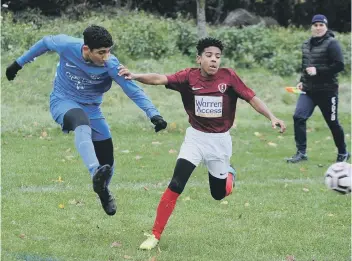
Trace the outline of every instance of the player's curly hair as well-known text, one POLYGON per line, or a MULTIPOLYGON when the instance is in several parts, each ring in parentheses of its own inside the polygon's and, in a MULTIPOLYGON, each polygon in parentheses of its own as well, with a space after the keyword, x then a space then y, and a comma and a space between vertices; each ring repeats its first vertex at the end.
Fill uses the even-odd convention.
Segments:
POLYGON ((215 38, 210 37, 206 37, 199 40, 196 46, 198 55, 201 55, 204 51, 205 48, 212 46, 218 47, 221 51, 222 52, 224 48, 224 47, 223 43, 219 40, 215 38))
POLYGON ((103 27, 95 25, 91 25, 85 29, 83 33, 84 39, 84 44, 88 46, 92 51, 92 49, 107 48, 113 46, 113 42, 111 34, 103 27))

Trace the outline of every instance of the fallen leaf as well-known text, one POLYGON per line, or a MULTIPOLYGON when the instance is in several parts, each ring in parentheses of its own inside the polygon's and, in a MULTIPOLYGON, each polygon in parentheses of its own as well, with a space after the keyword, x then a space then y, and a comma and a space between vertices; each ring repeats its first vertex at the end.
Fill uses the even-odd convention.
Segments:
POLYGON ((272 142, 268 142, 268 145, 272 147, 277 147, 277 144, 272 142))
POLYGON ((157 261, 156 256, 154 256, 150 259, 148 260, 150 261, 157 261))
POLYGON ((113 242, 111 245, 111 247, 119 247, 123 245, 119 242, 113 242))
POLYGON ((169 124, 168 127, 169 130, 175 130, 177 126, 175 122, 173 122, 169 124))
POLYGON ((143 186, 144 190, 148 191, 150 189, 148 187, 144 186, 144 188, 143 186))
POLYGON ((245 207, 249 207, 249 203, 247 201, 244 205, 245 207))
POLYGON ((153 141, 152 144, 153 145, 161 145, 161 142, 157 141, 153 141))
POLYGON ((69 155, 64 157, 66 158, 66 159, 70 161, 75 157, 73 155, 69 155))
POLYGON ((303 167, 301 168, 300 169, 301 172, 305 172, 307 170, 303 167))
POLYGON ((184 198, 183 201, 189 201, 190 199, 190 197, 188 196, 184 198))
POLYGON ((43 131, 41 134, 42 139, 43 138, 46 138, 48 135, 46 131, 43 131))
POLYGON ((139 160, 143 158, 142 156, 138 155, 134 158, 137 160, 139 160))
POLYGON ((330 217, 334 216, 334 214, 330 213, 328 213, 329 218, 330 217))
POLYGON ((38 126, 38 123, 36 122, 33 123, 34 126, 38 126))
POLYGON ((226 205, 228 204, 228 201, 221 201, 220 205, 221 204, 226 205))
POLYGON ((22 239, 26 238, 25 237, 25 233, 24 235, 23 233, 18 236, 22 239))
POLYGON ((61 209, 64 209, 64 204, 59 204, 59 206, 57 206, 61 209))
POLYGON ((124 255, 123 258, 126 259, 132 259, 132 257, 127 255, 124 255))
POLYGON ((71 151, 71 148, 68 148, 65 152, 67 153, 71 151))
POLYGON ((262 134, 258 132, 254 132, 254 135, 258 137, 261 137, 262 135, 262 134))
POLYGON ((309 192, 309 189, 307 188, 303 188, 304 193, 305 192, 309 192))
POLYGON ((288 256, 286 256, 286 261, 295 261, 295 260, 294 256, 290 255, 288 256))
POLYGON ((177 150, 171 149, 170 148, 169 153, 172 154, 177 153, 177 150))
POLYGON ((128 150, 123 150, 120 152, 125 153, 126 153, 126 154, 131 152, 128 150))

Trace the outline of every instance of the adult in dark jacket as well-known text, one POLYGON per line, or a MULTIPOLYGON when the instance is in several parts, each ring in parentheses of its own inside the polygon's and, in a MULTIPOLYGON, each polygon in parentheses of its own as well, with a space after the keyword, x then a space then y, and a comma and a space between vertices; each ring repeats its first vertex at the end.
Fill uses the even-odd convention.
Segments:
POLYGON ((339 42, 334 38, 334 34, 327 27, 328 21, 324 15, 318 14, 313 17, 311 29, 312 36, 302 44, 302 72, 300 81, 296 87, 307 93, 299 96, 293 118, 294 120, 294 127, 295 139, 297 150, 296 154, 286 160, 287 162, 294 163, 300 162, 308 159, 306 152, 306 122, 312 114, 316 105, 320 108, 325 120, 331 131, 336 146, 338 150, 337 162, 347 161, 351 155, 346 151, 344 132, 338 120, 338 85, 337 74, 344 70, 344 64, 342 51, 339 42))

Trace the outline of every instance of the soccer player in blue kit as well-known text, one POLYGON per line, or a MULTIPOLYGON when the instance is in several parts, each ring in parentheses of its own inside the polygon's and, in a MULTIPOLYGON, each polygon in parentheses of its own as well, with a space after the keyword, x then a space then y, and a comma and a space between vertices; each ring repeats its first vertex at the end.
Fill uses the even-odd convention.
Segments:
POLYGON ((109 215, 114 215, 116 211, 116 202, 108 187, 114 171, 114 161, 112 137, 107 123, 103 115, 100 107, 103 98, 103 94, 111 88, 112 80, 116 82, 130 99, 145 112, 155 126, 156 132, 166 128, 167 123, 141 88, 132 81, 126 79, 118 74, 120 64, 117 58, 110 53, 113 43, 112 36, 105 28, 95 25, 90 25, 83 33, 84 39, 75 38, 63 34, 46 36, 35 44, 24 54, 7 67, 6 74, 8 81, 13 80, 25 64, 31 62, 37 57, 49 51, 56 51, 60 57, 50 97, 50 111, 54 120, 61 125, 63 132, 75 131, 75 145, 85 165, 89 171, 93 182, 93 190, 98 194, 104 211, 109 215))

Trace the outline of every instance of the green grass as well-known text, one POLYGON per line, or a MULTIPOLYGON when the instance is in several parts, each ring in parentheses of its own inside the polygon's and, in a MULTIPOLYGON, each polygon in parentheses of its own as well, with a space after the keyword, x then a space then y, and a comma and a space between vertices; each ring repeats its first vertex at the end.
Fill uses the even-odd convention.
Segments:
MULTIPOLYGON (((295 84, 297 77, 282 78, 260 69, 253 71, 239 70, 239 74, 257 93, 277 115, 285 120, 288 126, 287 134, 281 135, 271 129, 269 122, 244 102, 238 103, 236 126, 231 130, 234 154, 231 160, 239 172, 236 192, 224 200, 228 205, 211 199, 205 167, 200 167, 195 171, 180 198, 163 236, 158 249, 147 252, 139 251, 138 246, 145 238, 142 234, 151 230, 158 202, 172 175, 177 153, 168 153, 171 149, 179 151, 188 122, 178 93, 166 90, 163 86, 145 87, 146 91, 170 125, 167 131, 155 135, 150 123, 139 109, 116 86, 104 97, 103 110, 112 130, 117 165, 111 188, 118 201, 118 213, 112 217, 106 216, 92 190, 89 175, 74 148, 73 135, 63 135, 51 118, 48 108, 48 101, 57 58, 53 55, 45 55, 20 71, 16 80, 10 83, 2 79, 2 142, 2 186, 2 260, 56 260, 138 260, 193 261, 221 261, 226 260, 247 261, 285 261, 287 256, 294 256, 296 261, 350 261, 351 237, 350 196, 342 195, 327 190, 323 183, 324 172, 335 159, 336 151, 331 135, 318 109, 308 123, 309 161, 299 165, 287 165, 283 159, 295 152, 292 121, 297 96, 286 94, 282 87, 295 84), (113 242, 121 243, 120 247, 110 247, 113 242), (268 142, 276 143, 277 147, 268 146, 268 142), (255 132, 262 133, 261 137, 256 137, 255 132), (60 175, 64 182, 57 182, 60 175), (48 135, 42 138, 44 131, 48 135)), ((150 71, 170 73, 192 65, 189 58, 176 56, 169 60, 157 61, 123 61, 132 71, 150 71)), ((341 81, 340 119, 349 143, 351 130, 350 79, 344 77, 341 81)), ((1 58, 3 69, 15 57, 5 56, 1 58)))

